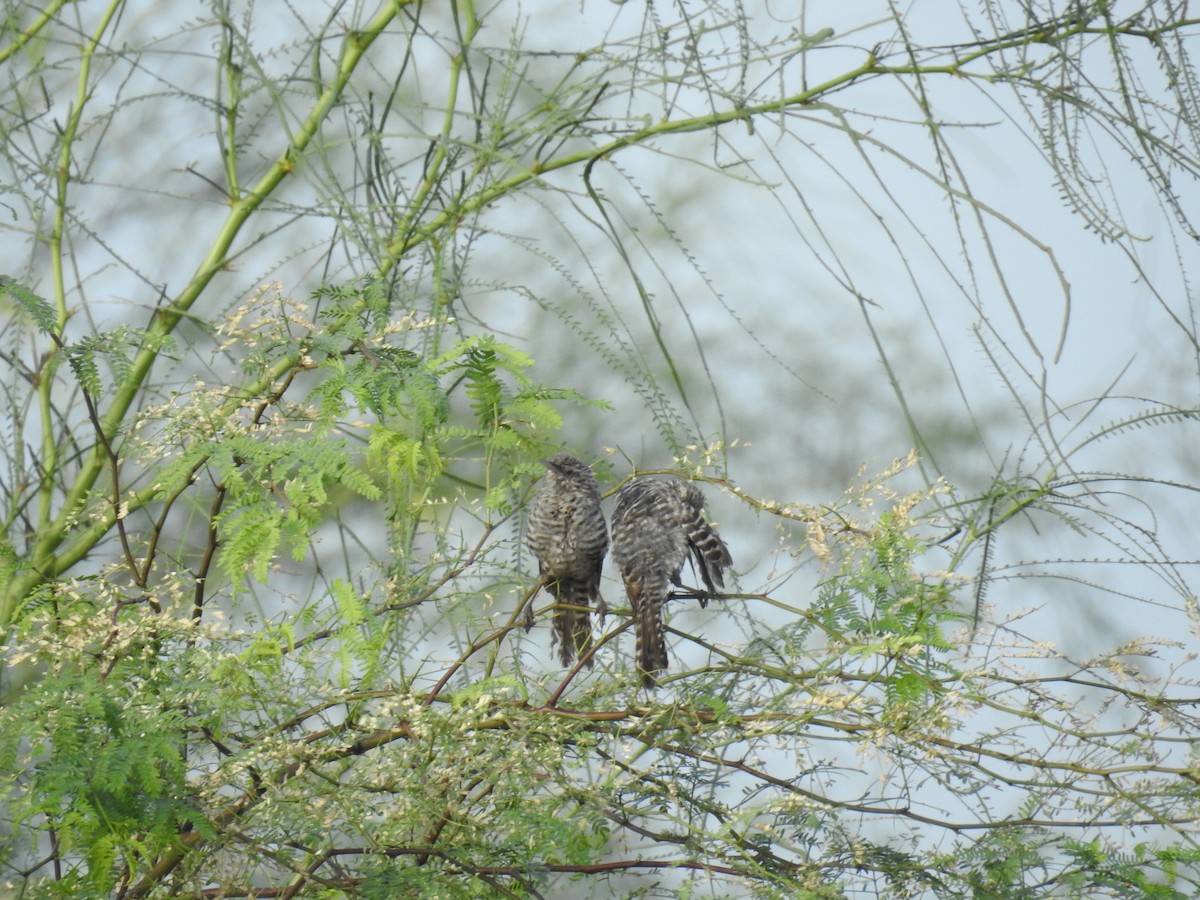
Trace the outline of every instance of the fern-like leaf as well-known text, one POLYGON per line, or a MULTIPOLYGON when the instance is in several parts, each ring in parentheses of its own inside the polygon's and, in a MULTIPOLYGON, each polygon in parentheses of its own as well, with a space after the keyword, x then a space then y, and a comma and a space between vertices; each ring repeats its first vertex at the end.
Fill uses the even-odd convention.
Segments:
POLYGON ((38 330, 49 335, 55 335, 58 330, 57 319, 53 308, 50 303, 27 287, 9 276, 0 274, 0 297, 6 296, 12 299, 33 321, 38 330))

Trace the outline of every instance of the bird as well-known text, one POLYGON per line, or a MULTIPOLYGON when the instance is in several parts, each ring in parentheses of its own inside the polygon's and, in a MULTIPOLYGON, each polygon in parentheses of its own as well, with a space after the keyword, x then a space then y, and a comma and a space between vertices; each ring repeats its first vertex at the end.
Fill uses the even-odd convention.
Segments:
MULTIPOLYGON (((587 465, 568 453, 559 453, 542 461, 546 468, 546 474, 532 503, 527 519, 527 544, 539 564, 540 583, 555 597, 557 604, 553 621, 553 632, 562 665, 569 666, 577 656, 584 656, 592 644, 591 610, 594 606, 603 622, 608 609, 600 593, 602 566, 610 543, 597 481, 587 465)), ((586 657, 588 666, 592 665, 591 657, 586 657)))
POLYGON ((664 633, 663 608, 672 584, 682 587, 682 566, 689 557, 704 582, 704 591, 693 589, 702 606, 724 586, 724 571, 733 563, 727 546, 703 515, 704 495, 694 483, 677 478, 641 478, 629 482, 619 491, 611 523, 613 559, 618 567, 633 610, 636 636, 636 659, 644 687, 657 686, 656 674, 669 666, 664 633))

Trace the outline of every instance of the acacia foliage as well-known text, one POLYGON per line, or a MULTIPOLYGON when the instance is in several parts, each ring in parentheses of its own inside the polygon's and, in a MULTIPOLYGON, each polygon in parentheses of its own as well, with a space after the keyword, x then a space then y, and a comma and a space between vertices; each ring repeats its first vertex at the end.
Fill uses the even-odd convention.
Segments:
MULTIPOLYGON (((760 896, 1192 896, 1196 877, 1195 681, 1184 631, 1198 616, 1182 560, 1120 500, 1149 504, 1139 485, 1191 492, 1195 482, 1081 467, 1093 447, 1195 422, 1197 411, 1166 396, 1099 397, 1064 440, 1036 341, 1012 340, 983 298, 1006 271, 974 268, 999 214, 972 194, 928 92, 939 79, 1011 91, 1073 213, 1122 249, 1136 244, 1073 136, 1091 127, 1133 158, 1184 237, 1194 232, 1176 181, 1194 175, 1194 80, 1182 40, 1197 28, 1182 5, 986 6, 969 39, 921 43, 898 12, 890 42, 869 46, 829 28, 768 28, 739 7, 642 11, 633 28, 565 50, 529 47, 473 4, 339 6, 321 22, 219 2, 153 36, 120 0, 100 9, 9 4, 4 46, 6 197, 29 236, 27 257, 5 277, 5 534, 0 550, 6 677, 0 723, 5 885, 28 896, 516 896, 742 893, 760 896), (636 150, 671 156, 701 132, 712 163, 780 202, 805 201, 805 184, 759 177, 741 135, 768 156, 815 124, 841 133, 850 147, 914 165, 949 201, 963 251, 973 274, 958 285, 979 308, 978 343, 1027 427, 1028 445, 969 492, 939 478, 941 448, 913 412, 867 298, 847 275, 919 453, 858 476, 842 496, 813 505, 744 488, 738 434, 713 440, 726 418, 702 320, 682 300, 670 316, 652 282, 659 258, 635 226, 652 223, 710 288, 670 215, 622 164, 636 150), (658 692, 642 692, 628 660, 628 612, 615 597, 594 670, 548 668, 544 629, 524 634, 521 606, 548 615, 520 540, 520 512, 542 457, 565 442, 564 415, 593 429, 616 421, 595 378, 574 374, 547 385, 537 363, 563 345, 638 398, 636 435, 671 449, 671 471, 705 483, 715 516, 744 524, 729 534, 742 584, 703 613, 674 602, 671 674, 658 692), (1140 633, 1080 658, 1056 647, 1036 615, 1060 582, 1117 593, 1095 570, 1108 564, 1158 578, 1136 598, 1177 612, 1171 640, 1140 633), (878 138, 850 99, 884 81, 913 97, 933 167, 878 138), (159 125, 204 119, 206 155, 146 174, 135 141, 148 108, 159 125), (1028 528, 1087 536, 1088 556, 998 560, 996 546, 1028 528), (145 253, 114 214, 115 204, 187 212, 186 225, 145 253), (618 301, 580 227, 611 239, 632 301, 618 301), (565 294, 506 278, 516 253, 539 260, 565 294), (272 281, 247 290, 239 266, 323 286, 308 293, 272 281), (539 207, 563 228, 554 236, 521 232, 522 218, 539 207), (1169 78, 1159 93, 1142 88, 1146 47, 1169 78), (986 590, 1015 585, 1029 602, 992 608, 986 590), (529 326, 494 295, 549 313, 529 326), (1097 55, 1110 64, 1117 93, 1094 80, 1097 55)), ((632 474, 632 437, 598 465, 606 489, 632 474)), ((752 331, 766 373, 788 368, 752 331)), ((749 307, 725 303, 732 324, 749 307)))

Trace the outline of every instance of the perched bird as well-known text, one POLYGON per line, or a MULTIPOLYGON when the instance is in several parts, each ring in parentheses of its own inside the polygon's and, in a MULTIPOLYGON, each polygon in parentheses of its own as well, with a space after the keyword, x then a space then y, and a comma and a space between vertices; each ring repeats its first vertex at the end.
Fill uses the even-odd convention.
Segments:
POLYGON ((590 469, 578 459, 565 452, 543 461, 547 471, 528 515, 527 544, 538 561, 543 584, 559 603, 554 615, 553 631, 562 665, 570 665, 576 656, 584 654, 591 644, 591 610, 593 603, 603 622, 607 609, 599 590, 603 562, 609 542, 597 483, 590 469))
POLYGON ((637 664, 646 687, 657 685, 654 673, 668 668, 662 608, 672 584, 682 587, 681 577, 683 564, 689 557, 704 582, 704 591, 694 591, 703 604, 724 585, 724 570, 732 564, 729 550, 715 530, 703 517, 704 498, 699 488, 692 483, 678 479, 638 479, 627 484, 618 494, 617 505, 612 518, 612 550, 634 612, 637 664))

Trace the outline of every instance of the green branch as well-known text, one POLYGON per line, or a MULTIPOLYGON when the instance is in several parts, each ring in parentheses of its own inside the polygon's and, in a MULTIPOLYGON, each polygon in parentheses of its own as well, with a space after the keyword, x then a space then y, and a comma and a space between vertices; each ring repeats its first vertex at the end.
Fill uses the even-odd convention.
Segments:
POLYGON ((16 34, 12 43, 0 50, 0 63, 6 62, 14 55, 21 50, 32 40, 39 35, 43 28, 53 20, 58 12, 72 0, 51 0, 31 25, 16 34))
MULTIPOLYGON (((376 15, 364 30, 346 36, 334 79, 322 91, 312 109, 290 138, 277 160, 250 190, 233 201, 229 213, 209 251, 188 284, 174 300, 156 311, 146 332, 154 338, 170 334, 226 262, 229 252, 246 222, 294 170, 341 95, 368 48, 411 0, 397 0, 376 15)), ((64 562, 82 559, 115 521, 115 509, 78 535, 70 550, 57 559, 53 555, 63 543, 105 466, 104 440, 114 441, 160 352, 161 342, 152 340, 134 357, 128 377, 120 384, 100 420, 101 434, 52 521, 46 513, 25 571, 9 583, 0 603, 0 627, 9 622, 18 601, 37 585, 65 570, 64 562)), ((58 215, 52 241, 55 264, 55 292, 61 319, 65 323, 64 288, 62 281, 61 252, 66 202, 65 192, 70 170, 70 149, 88 92, 86 63, 121 1, 116 0, 85 53, 85 65, 79 80, 79 99, 64 135, 59 167, 58 215)), ((43 447, 48 481, 43 488, 43 509, 49 509, 49 473, 56 471, 57 447, 43 447)), ((294 358, 276 365, 266 378, 276 377, 296 363, 294 358)), ((140 506, 153 497, 153 492, 141 492, 137 497, 140 506)), ((128 506, 123 515, 139 507, 128 506)), ((49 378, 42 390, 49 392, 49 378)), ((47 427, 47 441, 54 442, 47 427)))

